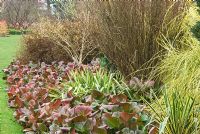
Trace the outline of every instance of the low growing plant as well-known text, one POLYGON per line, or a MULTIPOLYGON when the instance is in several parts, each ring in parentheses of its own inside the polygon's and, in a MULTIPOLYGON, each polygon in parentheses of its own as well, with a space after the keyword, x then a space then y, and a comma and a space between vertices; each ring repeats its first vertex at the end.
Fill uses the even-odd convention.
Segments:
POLYGON ((160 95, 162 90, 162 86, 160 84, 156 84, 155 81, 151 80, 142 80, 138 79, 140 78, 134 77, 130 80, 129 85, 129 94, 132 94, 132 98, 137 99, 141 101, 145 98, 145 99, 149 101, 155 99, 154 94, 155 96, 155 94, 159 96, 160 95))
MULTIPOLYGON (((43 63, 37 64, 30 63, 27 65, 23 65, 18 61, 13 63, 5 70, 7 82, 10 86, 8 90, 9 106, 15 108, 16 110, 14 114, 19 123, 23 125, 25 133, 29 134, 32 133, 73 133, 86 134, 90 133, 97 134, 104 134, 108 133, 112 134, 119 133, 125 134, 134 133, 138 133, 145 134, 149 132, 152 134, 156 134, 157 130, 151 122, 151 118, 148 112, 145 111, 145 106, 136 102, 130 101, 125 94, 112 94, 112 92, 104 93, 105 88, 97 88, 101 83, 108 82, 110 77, 105 76, 100 77, 103 71, 99 72, 98 77, 95 75, 97 67, 93 65, 79 65, 72 63, 64 64, 63 62, 48 64, 43 63), (94 83, 95 77, 99 83, 99 85, 87 84, 94 86, 98 90, 91 90, 87 95, 79 96, 74 96, 73 90, 70 90, 63 92, 62 97, 54 98, 52 101, 52 97, 50 94, 51 90, 61 85, 61 83, 69 81, 73 79, 72 75, 76 75, 75 70, 79 71, 84 68, 84 69, 89 68, 94 72, 86 72, 90 74, 82 77, 88 80, 92 79, 86 77, 92 77, 94 83), (69 74, 72 70, 74 74, 69 74), (103 78, 107 80, 102 80, 103 78)), ((79 79, 84 82, 86 81, 80 78, 79 79)), ((108 85, 107 87, 113 87, 108 85)))
POLYGON ((115 95, 119 93, 123 93, 125 88, 121 87, 118 86, 118 82, 117 84, 116 81, 123 81, 120 79, 121 80, 117 80, 115 73, 109 73, 109 72, 105 70, 100 68, 96 68, 93 70, 89 68, 84 68, 82 69, 81 69, 70 71, 69 75, 69 79, 68 81, 63 83, 63 88, 60 89, 62 93, 68 92, 71 90, 75 96, 81 96, 90 94, 93 90, 96 90, 100 92, 109 94, 113 94, 115 95))
POLYGON ((150 100, 154 99, 153 94, 159 94, 161 89, 155 86, 155 81, 149 80, 139 80, 139 79, 135 77, 130 80, 129 84, 126 82, 124 78, 120 73, 116 72, 108 72, 105 68, 101 68, 100 66, 93 67, 89 67, 85 66, 85 67, 79 69, 73 70, 69 72, 69 80, 67 81, 62 83, 62 86, 56 88, 51 90, 50 92, 50 96, 55 99, 56 98, 62 98, 64 93, 71 91, 72 91, 75 96, 82 96, 90 94, 93 90, 96 90, 103 93, 111 94, 116 95, 121 93, 125 94, 132 100, 142 101, 142 97, 143 98, 150 100))

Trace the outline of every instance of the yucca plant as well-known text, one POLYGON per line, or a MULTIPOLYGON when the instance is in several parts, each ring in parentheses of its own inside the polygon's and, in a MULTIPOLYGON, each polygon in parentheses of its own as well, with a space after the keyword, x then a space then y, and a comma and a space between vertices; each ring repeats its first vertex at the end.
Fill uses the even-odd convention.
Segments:
POLYGON ((155 115, 157 122, 161 123, 160 124, 159 129, 159 134, 164 134, 162 133, 169 134, 196 134, 200 132, 199 125, 199 111, 197 111, 195 103, 197 103, 196 102, 195 98, 187 94, 182 93, 176 90, 174 90, 174 92, 172 94, 165 91, 163 100, 161 101, 157 99, 155 103, 151 104, 148 103, 151 108, 151 109, 155 115))

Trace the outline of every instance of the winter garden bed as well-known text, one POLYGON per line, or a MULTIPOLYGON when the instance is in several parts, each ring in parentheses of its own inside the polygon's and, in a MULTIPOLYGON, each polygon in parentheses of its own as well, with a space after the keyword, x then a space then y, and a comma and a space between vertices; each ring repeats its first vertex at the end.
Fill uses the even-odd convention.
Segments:
POLYGON ((126 90, 131 90, 121 84, 122 79, 100 68, 98 64, 79 65, 72 63, 64 64, 63 62, 55 63, 48 65, 44 63, 34 64, 30 62, 28 65, 23 65, 18 61, 12 63, 7 69, 3 69, 6 75, 7 82, 10 86, 8 90, 9 102, 10 107, 17 109, 14 114, 19 123, 24 126, 24 133, 49 133, 53 134, 56 133, 60 134, 69 133, 76 134, 74 133, 86 134, 90 133, 95 134, 117 133, 121 134, 138 133, 148 133, 152 134, 157 133, 157 129, 151 121, 151 118, 149 114, 145 109, 145 105, 133 101, 126 90))

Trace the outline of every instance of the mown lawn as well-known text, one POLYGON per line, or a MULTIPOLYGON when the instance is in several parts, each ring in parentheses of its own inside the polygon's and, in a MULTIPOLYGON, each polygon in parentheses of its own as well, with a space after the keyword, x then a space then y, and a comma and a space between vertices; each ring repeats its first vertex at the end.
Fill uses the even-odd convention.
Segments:
POLYGON ((7 99, 7 95, 5 91, 6 87, 6 85, 4 81, 2 79, 3 76, 2 69, 8 66, 10 62, 14 59, 16 55, 16 51, 19 47, 20 37, 19 35, 13 35, 15 36, 5 37, 0 37, 0 134, 22 134, 22 128, 15 120, 13 116, 13 110, 9 108, 8 109, 7 99))

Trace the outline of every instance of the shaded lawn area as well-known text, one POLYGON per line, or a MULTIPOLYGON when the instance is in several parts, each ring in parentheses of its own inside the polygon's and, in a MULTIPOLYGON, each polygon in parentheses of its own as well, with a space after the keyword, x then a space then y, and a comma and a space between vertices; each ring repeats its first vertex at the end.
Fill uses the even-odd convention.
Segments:
POLYGON ((13 114, 14 111, 8 107, 7 100, 7 95, 6 90, 5 92, 6 86, 5 81, 2 80, 3 74, 2 69, 3 69, 8 66, 11 61, 15 58, 16 52, 16 51, 19 47, 20 37, 22 36, 16 35, 12 35, 14 36, 6 37, 0 37, 0 134, 22 134, 22 127, 16 122, 14 117, 13 114))

